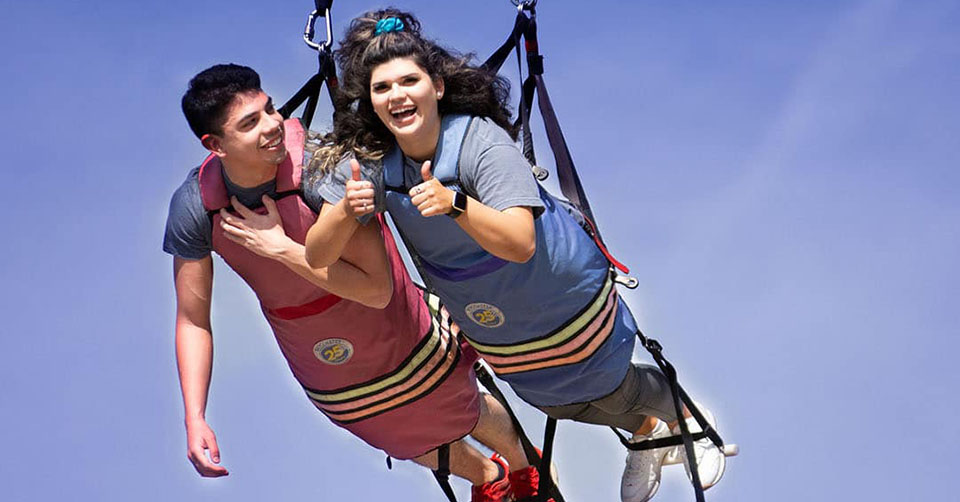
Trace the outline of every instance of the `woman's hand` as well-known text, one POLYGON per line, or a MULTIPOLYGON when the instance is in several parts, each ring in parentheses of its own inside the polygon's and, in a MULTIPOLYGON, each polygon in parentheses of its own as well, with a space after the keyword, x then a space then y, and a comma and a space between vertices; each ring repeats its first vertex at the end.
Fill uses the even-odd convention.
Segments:
POLYGON ((261 256, 275 259, 289 250, 294 242, 285 233, 282 226, 282 221, 276 203, 269 196, 263 195, 262 200, 267 214, 259 214, 240 203, 236 197, 231 197, 231 205, 237 211, 238 215, 232 215, 224 209, 220 210, 221 220, 220 224, 225 236, 230 240, 261 256))
POLYGON ((432 176, 431 169, 431 162, 428 160, 423 162, 421 169, 422 178, 424 182, 412 188, 409 193, 412 202, 418 209, 423 217, 427 217, 450 214, 453 204, 455 195, 454 191, 443 186, 437 179, 432 176))
POLYGON ((371 213, 375 211, 375 192, 372 182, 362 180, 360 170, 360 165, 356 159, 351 159, 350 163, 352 174, 352 179, 347 181, 345 187, 346 192, 344 199, 345 200, 344 209, 348 216, 355 218, 371 213))

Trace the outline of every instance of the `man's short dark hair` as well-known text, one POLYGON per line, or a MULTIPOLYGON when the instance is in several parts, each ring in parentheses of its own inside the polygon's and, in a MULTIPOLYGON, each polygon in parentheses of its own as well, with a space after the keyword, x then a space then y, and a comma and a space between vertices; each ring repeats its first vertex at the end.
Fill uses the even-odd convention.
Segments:
POLYGON ((260 77, 254 70, 248 67, 234 64, 218 64, 199 73, 190 81, 189 86, 181 101, 182 109, 190 127, 196 136, 200 138, 207 134, 221 134, 226 111, 236 94, 261 91, 260 77))

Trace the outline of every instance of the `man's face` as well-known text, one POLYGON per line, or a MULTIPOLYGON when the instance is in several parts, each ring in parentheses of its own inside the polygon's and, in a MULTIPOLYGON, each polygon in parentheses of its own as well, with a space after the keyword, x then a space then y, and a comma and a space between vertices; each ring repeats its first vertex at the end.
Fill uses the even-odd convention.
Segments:
POLYGON ((221 136, 212 135, 210 143, 205 137, 204 142, 213 152, 232 165, 254 168, 275 166, 284 160, 287 154, 283 141, 284 137, 283 118, 274 107, 271 98, 261 91, 236 94, 226 113, 221 136))

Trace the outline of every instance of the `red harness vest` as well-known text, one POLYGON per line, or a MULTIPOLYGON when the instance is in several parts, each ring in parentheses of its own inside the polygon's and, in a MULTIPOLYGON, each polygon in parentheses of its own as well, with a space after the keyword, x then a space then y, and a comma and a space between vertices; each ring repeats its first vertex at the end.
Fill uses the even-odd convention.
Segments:
MULTIPOLYGON (((276 261, 259 256, 225 237, 217 210, 230 206, 219 158, 211 154, 202 165, 198 176, 204 208, 213 213, 213 248, 254 290, 288 364, 314 404, 337 424, 397 458, 412 458, 469 433, 479 416, 479 399, 469 356, 462 355, 457 341, 446 329, 441 329, 407 274, 388 227, 380 223, 392 276, 392 299, 382 311, 332 295, 276 261)), ((285 121, 285 143, 289 155, 278 167, 276 192, 280 193, 300 190, 305 132, 297 119, 285 121)), ((286 235, 303 245, 307 232, 318 217, 297 193, 276 200, 286 235)))

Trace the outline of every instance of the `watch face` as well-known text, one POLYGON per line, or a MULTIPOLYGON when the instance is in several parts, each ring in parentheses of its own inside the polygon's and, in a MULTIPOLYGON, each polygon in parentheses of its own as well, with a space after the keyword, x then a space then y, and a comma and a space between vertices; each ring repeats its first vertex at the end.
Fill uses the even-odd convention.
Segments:
POLYGON ((455 197, 454 196, 453 206, 457 211, 461 212, 465 211, 466 207, 467 199, 466 195, 462 192, 457 191, 455 197))

